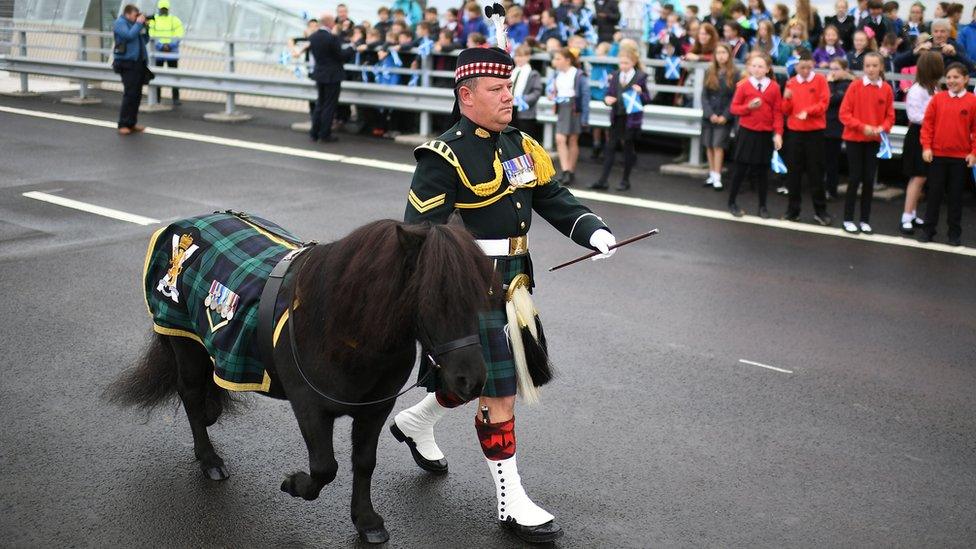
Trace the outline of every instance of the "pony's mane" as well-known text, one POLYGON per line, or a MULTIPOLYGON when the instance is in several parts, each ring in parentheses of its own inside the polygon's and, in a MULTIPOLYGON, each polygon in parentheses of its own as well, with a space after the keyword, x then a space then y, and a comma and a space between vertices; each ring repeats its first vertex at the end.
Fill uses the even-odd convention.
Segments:
POLYGON ((408 225, 392 220, 379 220, 360 227, 341 240, 309 250, 296 280, 296 295, 303 310, 303 332, 313 338, 310 345, 324 351, 338 343, 367 346, 376 349, 390 349, 412 342, 416 337, 415 325, 418 316, 436 314, 449 318, 471 314, 484 308, 493 275, 491 263, 476 245, 471 235, 461 225, 408 225), (404 240, 415 242, 415 250, 406 244, 404 240))

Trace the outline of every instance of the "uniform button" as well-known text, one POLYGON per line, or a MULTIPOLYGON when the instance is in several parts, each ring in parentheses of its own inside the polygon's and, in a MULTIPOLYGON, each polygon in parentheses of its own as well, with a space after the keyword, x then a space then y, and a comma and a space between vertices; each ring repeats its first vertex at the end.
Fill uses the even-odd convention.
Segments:
POLYGON ((462 135, 462 131, 458 130, 456 133, 456 135, 460 136, 462 135))
POLYGON ((522 206, 520 202, 516 202, 516 207, 520 209, 522 206))
POLYGON ((520 228, 523 229, 527 228, 526 227, 526 224, 523 220, 520 224, 520 228))

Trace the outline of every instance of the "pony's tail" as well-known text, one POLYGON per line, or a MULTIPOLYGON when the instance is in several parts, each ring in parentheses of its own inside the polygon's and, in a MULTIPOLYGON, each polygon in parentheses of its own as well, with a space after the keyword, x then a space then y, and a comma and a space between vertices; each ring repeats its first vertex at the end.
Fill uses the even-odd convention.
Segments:
POLYGON ((123 371, 105 391, 104 396, 110 403, 126 407, 138 407, 148 411, 171 400, 176 394, 178 371, 176 356, 171 346, 164 336, 153 332, 147 346, 141 357, 132 368, 123 371))

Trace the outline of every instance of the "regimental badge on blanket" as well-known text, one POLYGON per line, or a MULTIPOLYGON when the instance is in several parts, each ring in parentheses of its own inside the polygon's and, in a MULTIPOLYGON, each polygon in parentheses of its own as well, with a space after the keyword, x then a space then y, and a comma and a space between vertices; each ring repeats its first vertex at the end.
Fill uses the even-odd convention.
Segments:
POLYGON ((210 289, 204 303, 209 309, 218 313, 224 319, 231 320, 233 317, 240 299, 239 295, 229 289, 217 281, 212 281, 210 289))
POLYGON ((163 278, 160 279, 156 289, 177 304, 179 303, 179 291, 176 286, 178 277, 182 271, 184 263, 200 248, 194 242, 192 234, 183 234, 179 236, 172 234, 172 253, 170 259, 169 268, 163 278))
POLYGON ((533 182, 537 179, 534 169, 534 162, 530 154, 523 155, 503 162, 503 167, 508 180, 510 184, 517 187, 527 185, 533 182))

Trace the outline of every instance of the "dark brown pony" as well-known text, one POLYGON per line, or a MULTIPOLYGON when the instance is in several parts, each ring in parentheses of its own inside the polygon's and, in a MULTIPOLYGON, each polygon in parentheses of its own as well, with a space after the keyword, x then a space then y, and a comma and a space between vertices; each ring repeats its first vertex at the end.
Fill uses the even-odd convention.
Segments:
MULTIPOLYGON (((378 437, 396 401, 392 400, 366 406, 346 406, 322 397, 311 385, 340 401, 359 403, 391 397, 406 383, 416 359, 416 341, 429 349, 478 334, 478 313, 485 308, 494 273, 491 264, 456 217, 446 225, 407 225, 388 219, 367 224, 337 242, 313 247, 296 260, 295 294, 299 306, 293 310, 294 335, 306 381, 297 369, 289 338, 281 337, 274 351, 273 383, 269 396, 289 399, 308 448, 310 472, 296 472, 286 476, 280 490, 309 501, 317 498, 322 488, 336 477, 338 466, 333 453, 333 423, 338 416, 352 416, 352 459, 354 483, 351 504, 352 519, 363 541, 380 544, 389 538, 382 518, 373 508, 370 493, 378 437)), ((212 444, 207 430, 231 401, 227 392, 213 382, 213 364, 204 347, 190 339, 153 334, 148 349, 135 368, 125 371, 107 392, 111 402, 151 409, 179 394, 192 430, 195 454, 205 475, 214 481, 229 478, 224 463, 212 444)), ((480 346, 470 344, 435 356, 442 387, 467 400, 479 395, 487 374, 480 346)))

